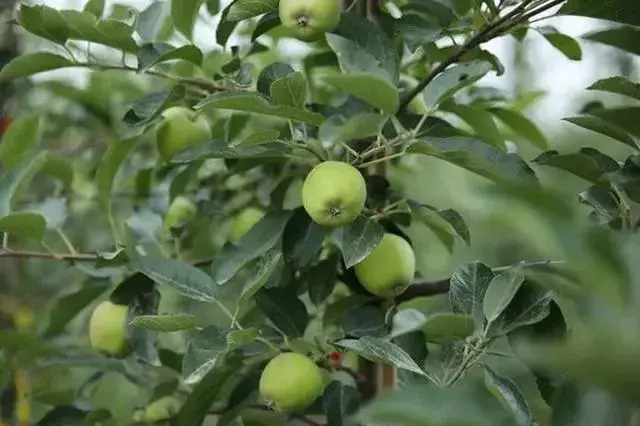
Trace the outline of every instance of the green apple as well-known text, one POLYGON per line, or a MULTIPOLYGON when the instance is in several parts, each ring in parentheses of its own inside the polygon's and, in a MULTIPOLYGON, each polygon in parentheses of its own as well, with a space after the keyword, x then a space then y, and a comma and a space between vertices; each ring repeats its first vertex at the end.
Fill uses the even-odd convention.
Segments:
POLYGON ((183 149, 200 145, 211 137, 211 129, 205 117, 195 115, 197 114, 190 109, 183 107, 171 107, 161 113, 164 119, 158 127, 156 135, 156 142, 158 151, 163 159, 168 162, 175 156, 175 154, 183 149))
MULTIPOLYGON (((429 110, 421 93, 420 93, 411 100, 407 107, 407 111, 411 113, 421 115, 428 114, 429 110)), ((409 75, 405 74, 401 74, 400 79, 400 86, 405 89, 403 94, 405 94, 417 87, 420 81, 409 75)))
POLYGON ((371 293, 380 297, 391 299, 403 293, 411 284, 415 275, 416 261, 414 252, 410 244, 403 238, 395 234, 385 233, 379 245, 363 260, 354 266, 354 272, 362 286, 371 293))
POLYGON ((358 169, 344 162, 332 161, 326 161, 313 168, 304 181, 302 189, 302 199, 305 210, 316 223, 328 227, 337 227, 350 223, 361 214, 364 208, 367 196, 366 182, 358 169))
POLYGON ((259 383, 259 392, 264 399, 268 401, 275 411, 286 412, 302 411, 313 403, 316 399, 322 395, 324 388, 324 379, 321 369, 309 358, 301 354, 291 352, 281 354, 272 359, 263 370, 259 383))
POLYGON ((177 196, 170 205, 164 217, 163 224, 165 229, 169 229, 179 227, 194 218, 197 213, 197 206, 188 198, 184 196, 177 196))
POLYGON ((131 347, 128 340, 127 333, 127 319, 128 307, 124 305, 115 304, 108 300, 100 303, 94 310, 90 319, 89 330, 89 335, 91 346, 98 352, 106 356, 116 358, 126 358, 131 352, 131 347))
POLYGON ((233 225, 230 231, 229 240, 234 243, 238 242, 244 235, 264 217, 265 213, 262 209, 255 207, 248 207, 240 212, 233 220, 233 225))
POLYGON ((154 401, 142 410, 134 411, 133 420, 137 422, 153 423, 169 419, 178 413, 183 403, 177 398, 173 396, 166 396, 154 401))
POLYGON ((336 29, 340 21, 342 2, 341 0, 280 0, 279 5, 279 16, 283 26, 292 32, 295 37, 304 41, 311 41, 316 40, 326 33, 336 29))

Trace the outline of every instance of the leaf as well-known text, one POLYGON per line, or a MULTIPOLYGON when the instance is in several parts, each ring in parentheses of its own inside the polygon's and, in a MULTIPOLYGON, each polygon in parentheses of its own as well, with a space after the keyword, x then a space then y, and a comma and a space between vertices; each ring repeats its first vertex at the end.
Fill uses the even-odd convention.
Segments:
POLYGON ((440 74, 423 90, 422 95, 428 109, 434 109, 442 102, 450 98, 457 92, 463 88, 477 81, 492 70, 492 66, 488 62, 482 61, 469 61, 471 62, 462 63, 449 68, 440 74))
POLYGON ((457 104, 453 102, 446 102, 441 105, 440 109, 457 115, 474 129, 480 138, 496 148, 504 148, 504 141, 496 124, 493 115, 485 109, 480 107, 461 104, 457 104))
POLYGON ((640 123, 635 119, 640 112, 640 106, 636 107, 611 108, 609 109, 598 109, 592 112, 592 114, 622 129, 640 139, 640 123))
POLYGON ((73 62, 59 55, 45 52, 38 52, 36 53, 26 54, 16 57, 4 66, 0 72, 0 82, 6 82, 13 79, 27 77, 39 73, 67 67, 74 67, 73 62))
POLYGON ((331 234, 342 254, 346 268, 350 268, 365 259, 380 243, 384 234, 384 229, 375 221, 360 215, 353 223, 337 228, 331 234))
POLYGON ((549 146, 549 142, 546 137, 534 123, 522 114, 514 110, 503 108, 494 107, 487 110, 489 111, 502 121, 514 131, 528 140, 541 149, 547 149, 549 146))
POLYGON ((326 143, 335 144, 341 142, 347 142, 377 135, 385 123, 385 117, 379 114, 367 113, 358 113, 347 118, 341 115, 334 115, 328 118, 320 127, 318 135, 319 139, 326 143))
POLYGON ((258 329, 254 328, 246 328, 241 330, 234 330, 228 333, 226 337, 227 343, 227 350, 232 351, 236 349, 252 342, 257 338, 260 333, 258 329))
POLYGON ((399 336, 413 332, 422 328, 427 323, 427 317, 422 312, 415 309, 402 309, 393 316, 392 323, 392 329, 389 334, 389 338, 395 338, 399 336))
POLYGON ((232 22, 245 20, 270 12, 278 11, 278 0, 235 0, 230 6, 226 19, 232 22))
POLYGON ((447 248, 450 252, 453 248, 453 236, 457 235, 461 238, 468 244, 470 244, 470 234, 465 222, 460 215, 456 211, 451 209, 440 211, 431 206, 412 200, 408 200, 409 206, 413 215, 433 231, 447 248))
POLYGON ((200 8, 204 0, 171 0, 171 15, 176 29, 190 40, 192 39, 193 34, 194 24, 200 8))
POLYGON ((178 85, 173 87, 170 91, 159 91, 148 93, 135 101, 130 109, 125 114, 123 121, 130 126, 139 126, 149 123, 160 116, 163 110, 172 105, 181 101, 185 93, 185 87, 178 85))
POLYGON ((619 94, 638 100, 640 100, 640 84, 632 82, 628 78, 621 76, 617 76, 609 78, 600 79, 587 88, 587 90, 593 90, 619 94))
POLYGON ((164 32, 169 28, 171 32, 174 32, 173 21, 170 15, 171 11, 171 6, 170 2, 158 1, 157 0, 150 3, 146 9, 140 11, 136 25, 136 30, 143 41, 151 41, 164 39, 164 32))
POLYGON ((582 16, 612 21, 633 26, 640 26, 640 10, 638 10, 636 1, 630 0, 607 0, 603 1, 597 0, 568 0, 557 13, 560 15, 571 15, 582 16))
POLYGON ((0 217, 0 231, 9 235, 36 240, 41 240, 46 229, 46 221, 41 214, 25 212, 16 212, 0 217))
POLYGON ((195 107, 197 109, 220 109, 254 113, 283 118, 318 126, 319 126, 325 118, 320 114, 303 109, 289 106, 278 105, 271 99, 257 93, 236 91, 225 91, 212 94, 198 103, 195 107))
POLYGON ((89 0, 85 5, 83 10, 94 15, 97 19, 101 18, 104 12, 105 4, 105 0, 89 0))
POLYGON ((196 45, 185 45, 177 48, 166 43, 149 43, 140 47, 137 53, 138 63, 138 71, 145 71, 160 63, 178 59, 190 62, 197 66, 201 65, 203 58, 202 52, 196 45))
POLYGON ((207 326, 194 335, 189 342, 183 360, 182 369, 182 373, 185 383, 192 384, 201 381, 216 365, 222 354, 226 353, 227 347, 227 338, 228 330, 219 328, 215 326, 207 326))
POLYGON ((302 337, 309 321, 309 317, 305 306, 291 290, 284 288, 275 288, 265 289, 263 288, 256 294, 255 299, 256 303, 261 310, 282 333, 291 338, 302 337))
POLYGON ((407 153, 427 155, 449 162, 498 183, 520 182, 526 184, 537 184, 538 180, 534 172, 521 157, 514 154, 504 152, 475 139, 464 137, 453 137, 449 138, 425 138, 407 147, 407 153))
POLYGON ((43 333, 43 337, 53 337, 63 332, 65 327, 83 310, 93 301, 101 295, 108 288, 109 281, 96 280, 95 282, 86 283, 83 287, 76 291, 58 298, 48 314, 48 319, 46 328, 43 333))
POLYGON ((206 302, 211 302, 216 300, 215 293, 216 288, 214 283, 209 276, 199 269, 183 261, 179 260, 161 257, 143 256, 139 256, 132 261, 131 267, 147 276, 159 284, 167 286, 173 290, 186 297, 195 300, 206 302))
MULTIPOLYGON (((14 168, 4 173, 0 178, 0 217, 6 216, 10 214, 17 199, 23 190, 28 186, 35 175, 41 170, 48 160, 49 152, 43 151, 37 155, 23 161, 14 168)), ((43 218, 42 224, 46 226, 43 218)))
POLYGON ((196 316, 189 314, 165 314, 163 315, 138 315, 131 321, 131 325, 138 327, 160 332, 172 332, 192 329, 197 328, 196 316))
POLYGON ((316 258, 321 249, 325 239, 325 229, 320 225, 314 222, 302 206, 294 211, 292 216, 287 223, 284 229, 282 246, 284 257, 295 269, 301 269, 311 264, 316 258))
POLYGON ((298 71, 288 75, 273 82, 270 88, 270 95, 278 104, 288 106, 299 108, 303 108, 306 100, 306 92, 307 84, 304 74, 298 71))
POLYGON ((576 40, 569 36, 558 32, 554 27, 547 26, 536 29, 546 38, 548 42, 558 50, 566 57, 571 60, 580 61, 582 58, 582 50, 580 45, 576 40))
POLYGON ((494 277, 490 282, 483 299, 483 309, 485 317, 489 323, 495 321, 498 317, 507 307, 526 278, 519 268, 515 267, 502 272, 494 277))
POLYGON ((103 156, 96 172, 96 185, 98 190, 104 201, 110 202, 110 196, 114 183, 115 178, 122 164, 131 150, 135 147, 138 139, 135 137, 115 142, 109 146, 103 156))
POLYGON ((556 151, 549 151, 542 154, 532 161, 538 164, 554 167, 567 171, 593 183, 599 182, 605 174, 618 170, 619 166, 615 160, 599 151, 592 148, 584 147, 578 153, 561 154, 556 151))
POLYGON ((158 354, 157 343, 158 336, 156 332, 149 329, 136 327, 131 324, 133 319, 138 316, 149 316, 157 314, 160 301, 160 292, 154 287, 150 292, 139 292, 129 304, 129 308, 127 316, 127 333, 132 347, 137 359, 152 366, 159 367, 162 365, 158 354))
POLYGON ((250 271, 245 275, 240 275, 244 285, 240 296, 239 303, 246 302, 258 292, 262 287, 268 283, 270 278, 275 274, 278 269, 284 266, 283 256, 280 250, 271 250, 265 255, 254 261, 250 266, 250 271))
POLYGON ((372 300, 372 298, 358 294, 352 294, 335 302, 326 307, 323 317, 323 326, 328 327, 334 325, 339 325, 342 319, 346 314, 349 311, 357 308, 372 300))
POLYGON ((133 37, 134 28, 121 20, 114 19, 98 20, 92 13, 68 9, 60 11, 69 28, 69 39, 82 40, 107 46, 130 53, 135 53, 138 47, 133 37))
POLYGON ((271 86, 278 80, 284 78, 296 72, 289 64, 279 62, 275 62, 263 68, 258 77, 257 84, 257 90, 262 94, 268 97, 271 96, 271 86))
POLYGON ((347 386, 336 380, 330 383, 324 391, 322 398, 322 403, 324 411, 327 417, 327 426, 349 426, 348 418, 358 408, 359 400, 359 394, 357 390, 351 386, 347 386))
POLYGON ((432 342, 438 342, 449 341, 453 339, 462 340, 472 335, 474 331, 474 319, 470 315, 446 313, 435 313, 427 316, 426 322, 422 329, 427 341, 432 342))
POLYGON ((489 267, 478 261, 464 264, 457 268, 451 277, 449 296, 452 311, 455 313, 461 313, 473 317, 475 324, 478 329, 482 328, 484 322, 483 301, 488 288, 495 275, 489 267))
POLYGON ((337 267, 339 258, 336 252, 326 259, 313 266, 304 273, 302 278, 306 283, 309 297, 312 303, 317 306, 321 305, 331 294, 334 290, 337 279, 337 267))
POLYGON ((578 116, 564 118, 563 120, 592 131, 602 134, 625 144, 633 148, 637 148, 636 142, 634 140, 625 130, 613 124, 594 116, 586 115, 578 116))
POLYGON ((627 402, 604 390, 595 388, 579 387, 575 384, 568 383, 559 390, 553 402, 553 408, 551 419, 551 426, 582 426, 587 424, 591 426, 630 426, 633 410, 627 402))
POLYGON ((6 169, 11 169, 20 163, 36 146, 41 136, 40 119, 39 115, 25 115, 14 120, 4 132, 0 132, 0 161, 6 169))
POLYGON ((428 376, 413 360, 406 352, 396 345, 386 340, 375 337, 366 336, 359 339, 343 339, 334 344, 355 352, 361 356, 373 362, 378 362, 395 365, 398 368, 413 372, 423 376, 428 376))
POLYGON ((529 283, 524 282, 521 286, 514 297, 512 301, 504 311, 498 320, 491 325, 491 331, 500 334, 507 334, 518 328, 528 325, 534 324, 541 321, 549 315, 550 309, 550 303, 552 299, 552 293, 551 291, 529 283))
POLYGON ((26 30, 31 33, 61 45, 65 43, 69 37, 69 29, 64 19, 59 11, 53 8, 43 5, 36 5, 32 6, 22 3, 20 6, 17 17, 18 23, 26 30))
POLYGON ((291 216, 291 212, 269 212, 238 241, 236 245, 227 246, 223 251, 214 261, 211 266, 211 274, 215 283, 221 285, 227 282, 245 265, 252 260, 266 253, 272 248, 281 240, 284 229, 288 221, 291 216))
POLYGON ((622 50, 636 55, 640 55, 640 45, 634 41, 640 37, 640 29, 633 27, 624 26, 605 30, 591 32, 583 35, 582 37, 588 40, 596 42, 622 50))
POLYGON ((521 391, 511 379, 498 374, 488 366, 484 365, 485 374, 484 379, 485 385, 491 394, 495 396, 507 410, 513 414, 514 420, 516 426, 533 426, 533 415, 524 396, 521 391))
POLYGON ((376 337, 383 337, 387 335, 387 328, 385 320, 385 313, 380 307, 366 305, 347 311, 343 319, 342 324, 346 336, 357 337, 369 336, 376 337))

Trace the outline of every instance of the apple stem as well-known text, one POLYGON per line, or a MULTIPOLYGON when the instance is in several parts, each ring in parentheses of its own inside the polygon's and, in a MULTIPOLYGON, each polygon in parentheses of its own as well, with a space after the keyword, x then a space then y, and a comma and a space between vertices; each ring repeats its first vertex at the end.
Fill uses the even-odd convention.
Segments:
POLYGON ((297 18, 297 25, 302 28, 307 27, 308 25, 308 17, 306 16, 301 16, 297 18))

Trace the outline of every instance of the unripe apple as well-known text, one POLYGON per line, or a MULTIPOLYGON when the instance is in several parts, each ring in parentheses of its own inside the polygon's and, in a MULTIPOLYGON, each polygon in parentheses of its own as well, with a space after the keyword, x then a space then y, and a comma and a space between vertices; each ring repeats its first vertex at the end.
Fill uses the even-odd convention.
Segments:
POLYGON ((127 331, 127 319, 128 307, 124 305, 115 304, 108 300, 100 303, 94 310, 90 320, 89 329, 89 335, 91 346, 98 352, 106 356, 116 358, 126 358, 131 352, 131 347, 128 340, 127 331))
POLYGON ((134 413, 133 420, 137 422, 153 423, 169 419, 174 416, 177 415, 183 403, 177 398, 173 396, 166 396, 154 401, 145 408, 134 413))
POLYGON ((379 245, 363 260, 354 266, 354 271, 358 280, 367 291, 380 297, 390 299, 402 294, 411 284, 415 275, 415 254, 410 244, 403 238, 395 234, 385 233, 379 245))
MULTIPOLYGON (((411 113, 421 115, 428 114, 429 110, 421 93, 412 98, 410 102, 407 107, 407 111, 411 113)), ((406 94, 413 89, 418 86, 419 82, 418 80, 411 76, 406 74, 401 74, 400 79, 401 87, 405 88, 404 94, 406 94)))
POLYGON ((195 217, 197 213, 197 206, 188 198, 184 196, 177 196, 170 205, 165 215, 163 222, 165 229, 169 229, 179 227, 195 217))
POLYGON ((279 5, 279 15, 282 25, 293 33, 294 36, 300 40, 307 41, 316 40, 326 33, 336 29, 340 21, 342 4, 341 0, 280 0, 279 5))
POLYGON ((229 240, 234 243, 238 241, 264 217, 265 213, 262 209, 255 207, 248 207, 240 212, 233 220, 233 224, 229 236, 229 240))
POLYGON ((337 227, 350 223, 361 214, 364 208, 367 195, 366 182, 358 169, 344 162, 332 161, 326 161, 313 168, 303 183, 302 194, 303 205, 308 214, 316 223, 328 227, 337 227))
POLYGON ((198 116, 190 109, 183 107, 171 107, 161 113, 164 119, 157 130, 156 137, 156 142, 158 151, 163 159, 168 162, 174 157, 176 153, 188 147, 194 147, 208 140, 211 136, 211 131, 208 122, 204 117, 198 116))
POLYGON ((324 388, 324 381, 322 371, 311 359, 301 354, 291 352, 281 354, 272 359, 263 370, 259 383, 259 389, 261 396, 271 404, 275 411, 286 412, 302 411, 313 403, 316 399, 322 395, 324 388))

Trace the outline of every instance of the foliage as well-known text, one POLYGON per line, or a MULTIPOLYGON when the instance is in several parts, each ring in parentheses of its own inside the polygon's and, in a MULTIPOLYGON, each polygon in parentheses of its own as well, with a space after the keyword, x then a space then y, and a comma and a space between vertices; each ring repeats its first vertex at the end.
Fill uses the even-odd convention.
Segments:
POLYGON ((505 66, 483 45, 502 36, 521 43, 535 30, 570 61, 582 59, 581 43, 551 27, 538 24, 550 14, 583 16, 615 22, 617 26, 583 37, 636 55, 640 16, 636 0, 482 0, 356 0, 344 5, 339 26, 315 42, 294 42, 280 24, 277 0, 235 0, 227 4, 214 0, 154 1, 143 10, 91 0, 80 10, 58 10, 45 5, 20 4, 13 23, 26 39, 46 45, 10 60, 0 71, 0 84, 31 78, 12 119, 2 118, 0 152, 0 280, 3 284, 0 299, 0 424, 22 425, 125 425, 147 421, 169 425, 386 424, 391 425, 636 425, 640 395, 640 270, 638 266, 640 213, 639 84, 620 74, 593 82, 586 90, 625 98, 628 103, 609 108, 596 101, 564 121, 624 150, 619 159, 587 144, 566 151, 523 112, 524 96, 509 96, 482 86, 483 76, 504 74, 505 66), (484 239, 473 232, 473 210, 456 211, 461 196, 445 188, 450 204, 440 205, 424 194, 449 182, 424 182, 412 176, 414 166, 444 162, 482 180, 482 201, 497 207, 509 233, 507 267, 478 258, 459 260, 447 279, 430 278, 420 267, 435 251, 415 229, 429 229, 453 260, 460 247, 487 247, 494 235, 484 239), (366 206, 352 222, 331 228, 315 223, 302 205, 303 180, 317 164, 329 160, 350 163, 366 179, 366 206), (322 367, 326 380, 323 395, 305 410, 293 413, 273 412, 259 392, 260 374, 269 361, 282 352, 301 352, 322 367), (412 285, 396 298, 383 299, 366 291, 353 270, 377 248, 386 232, 409 240, 419 262, 412 285), (125 332, 134 352, 123 360, 102 356, 90 348, 87 325, 93 309, 104 300, 129 307, 125 332), (168 120, 163 112, 178 105, 194 111, 181 125, 205 126, 210 136, 167 157, 159 154, 156 137, 168 120), (579 194, 565 192, 562 180, 549 184, 545 173, 553 169, 583 181, 579 194), (39 74, 69 68, 88 70, 85 85, 39 74), (194 29, 201 19, 215 49, 199 46, 194 29), (250 224, 238 222, 250 209, 260 212, 250 224), (281 45, 305 47, 299 57, 281 45))

